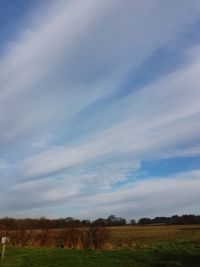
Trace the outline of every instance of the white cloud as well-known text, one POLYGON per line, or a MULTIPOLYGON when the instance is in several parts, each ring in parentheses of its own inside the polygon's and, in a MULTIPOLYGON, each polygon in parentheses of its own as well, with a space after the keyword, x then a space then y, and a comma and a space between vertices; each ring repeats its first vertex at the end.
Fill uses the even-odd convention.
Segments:
POLYGON ((172 215, 173 212, 178 213, 188 211, 189 208, 194 207, 189 211, 196 213, 198 205, 200 182, 200 170, 190 172, 180 173, 170 177, 161 177, 138 181, 128 185, 127 188, 121 189, 114 192, 104 193, 93 196, 82 198, 77 200, 77 203, 81 202, 82 210, 82 216, 88 217, 107 216, 111 213, 122 215, 129 218, 133 217, 135 218, 139 218, 143 216, 147 216, 154 217, 152 216, 172 215))
MULTIPOLYGON (((200 116, 200 108, 199 104, 200 92, 199 88, 200 82, 198 74, 200 70, 200 56, 194 62, 182 70, 164 77, 152 84, 147 86, 117 102, 117 108, 124 111, 119 113, 118 123, 111 125, 111 127, 100 132, 93 136, 86 142, 77 146, 58 146, 50 149, 25 161, 22 166, 25 176, 30 177, 28 176, 46 175, 46 174, 82 164, 87 164, 96 160, 108 157, 108 161, 114 161, 114 157, 118 156, 127 158, 126 154, 132 154, 131 160, 134 158, 139 160, 151 158, 157 154, 163 156, 166 149, 166 157, 175 146, 187 145, 199 140, 200 127, 198 123, 200 116)), ((109 119, 109 113, 105 113, 106 119, 109 119)), ((109 106, 109 111, 113 108, 109 106)), ((192 152, 190 149, 190 156, 192 152)), ((196 149, 194 153, 196 156, 196 149)))
POLYGON ((8 169, 10 166, 10 164, 4 159, 0 159, 0 170, 8 169))
MULTIPOLYGON (((199 4, 196 0, 192 4, 182 0, 181 7, 178 1, 170 5, 165 6, 158 1, 149 1, 144 4, 132 1, 126 1, 126 5, 120 1, 61 1, 54 5, 44 17, 37 26, 25 29, 25 34, 11 46, 9 53, 4 56, 0 62, 0 84, 1 88, 0 97, 0 114, 10 114, 6 116, 0 115, 0 122, 3 127, 0 134, 2 142, 9 141, 17 136, 20 141, 23 137, 34 136, 38 131, 41 135, 45 126, 49 130, 55 129, 52 125, 56 121, 63 123, 65 119, 71 117, 94 100, 102 97, 117 89, 126 74, 140 66, 159 46, 172 38, 184 27, 186 22, 195 20, 200 10, 199 4)), ((33 19, 37 21, 38 15, 33 19)))
POLYGON ((166 216, 178 213, 179 214, 187 212, 196 213, 198 209, 198 205, 200 182, 200 169, 194 171, 178 173, 178 174, 165 177, 160 177, 137 181, 124 185, 124 187, 113 190, 109 190, 102 192, 90 192, 87 194, 82 194, 80 190, 80 183, 71 183, 66 187, 61 183, 57 185, 54 180, 44 180, 29 182, 19 185, 11 187, 8 194, 1 196, 1 201, 6 204, 1 206, 1 212, 7 208, 7 215, 17 216, 21 215, 34 214, 38 215, 41 214, 54 217, 56 210, 61 209, 61 214, 57 212, 57 216, 62 216, 63 212, 68 215, 78 216, 84 218, 94 218, 102 216, 105 217, 112 213, 129 218, 133 217, 138 219, 143 216, 166 216))
MULTIPOLYGON (((152 197, 153 192, 159 197, 162 185, 166 187, 166 196, 171 187, 167 188, 168 180, 158 181, 158 191, 154 192, 157 187, 155 180, 133 185, 139 189, 138 201, 123 204, 123 192, 131 195, 132 188, 128 191, 124 189, 118 193, 105 193, 116 183, 126 181, 128 175, 137 171, 140 167, 140 162, 145 159, 192 155, 199 155, 199 149, 194 143, 199 141, 199 127, 200 112, 199 101, 200 95, 199 84, 200 58, 199 49, 190 48, 182 53, 186 64, 178 70, 147 85, 132 91, 129 95, 112 99, 111 95, 124 90, 124 86, 127 82, 127 76, 140 68, 149 57, 160 48, 176 40, 182 32, 187 30, 198 18, 200 11, 199 1, 189 2, 185 0, 166 3, 157 0, 143 1, 114 1, 72 0, 68 1, 58 1, 49 8, 44 16, 40 14, 33 16, 33 22, 28 22, 20 37, 10 46, 7 53, 0 59, 0 157, 5 160, 0 161, 0 169, 9 169, 1 178, 2 183, 1 188, 2 215, 7 207, 10 212, 27 212, 33 208, 52 206, 56 203, 63 204, 66 200, 74 202, 85 195, 102 192, 102 201, 113 198, 113 207, 116 211, 132 205, 139 210, 139 203, 144 206, 141 187, 152 188, 152 192, 148 191, 153 203, 158 200, 152 197), (85 111, 90 105, 103 100, 108 101, 109 105, 101 104, 97 110, 101 113, 100 120, 97 114, 85 111), (71 142, 69 133, 74 136, 79 132, 77 139, 71 142), (82 118, 81 125, 75 125, 77 118, 82 118), (117 194, 122 200, 121 205, 116 199, 117 194), (88 131, 83 131, 84 126, 88 131)), ((198 180, 194 178, 189 186, 198 185, 198 180)), ((174 177, 174 185, 180 185, 179 178, 174 177)), ((179 203, 174 194, 174 203, 179 203)), ((168 183, 173 184, 171 178, 168 183)), ((94 197, 94 211, 96 206, 94 197)), ((107 205, 108 212, 111 207, 107 205)))

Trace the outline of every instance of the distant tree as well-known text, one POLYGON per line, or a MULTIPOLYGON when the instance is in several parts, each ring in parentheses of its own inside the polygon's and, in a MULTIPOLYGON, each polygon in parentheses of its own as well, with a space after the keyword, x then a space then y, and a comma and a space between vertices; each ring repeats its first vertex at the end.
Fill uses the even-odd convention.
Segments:
POLYGON ((152 223, 152 220, 149 218, 141 218, 138 222, 138 224, 143 225, 147 225, 152 223))
POLYGON ((177 215, 173 215, 171 218, 171 224, 180 224, 180 217, 177 215))
POLYGON ((86 219, 81 221, 81 225, 84 227, 89 227, 91 224, 90 220, 86 219))
POLYGON ((170 224, 171 219, 169 218, 171 217, 154 217, 156 218, 152 219, 152 223, 155 224, 170 224))
MULTIPOLYGON (((99 218, 92 222, 92 223, 88 220, 81 220, 70 217, 55 219, 49 219, 44 217, 38 218, 30 218, 20 219, 5 217, 0 219, 0 230, 15 230, 20 229, 18 230, 31 229, 44 229, 46 230, 56 228, 61 228, 70 227, 71 229, 75 228, 95 226, 98 227, 117 226, 121 226, 126 225, 126 221, 124 218, 115 216, 116 215, 110 215, 107 219, 103 218, 99 218)), ((141 218, 137 223, 141 225, 156 224, 164 224, 171 225, 171 224, 175 225, 180 224, 180 225, 187 224, 200 224, 200 216, 198 215, 185 214, 181 216, 176 215, 169 217, 155 217, 154 219, 146 218, 141 218)), ((136 223, 134 219, 129 222, 133 225, 136 223)))
POLYGON ((108 216, 107 220, 109 220, 113 222, 117 220, 117 217, 115 215, 112 215, 108 216))
POLYGON ((130 222, 131 225, 136 225, 136 223, 135 219, 131 219, 130 222))
POLYGON ((182 215, 180 218, 180 224, 199 224, 200 222, 200 216, 190 215, 182 215))
POLYGON ((108 226, 107 221, 107 220, 103 218, 100 218, 96 219, 96 220, 92 222, 92 226, 99 227, 104 227, 108 226))
POLYGON ((117 224, 119 226, 125 226, 126 224, 126 219, 122 218, 123 217, 118 217, 117 224))
POLYGON ((73 227, 73 221, 74 221, 73 217, 66 217, 65 220, 66 222, 66 226, 69 227, 73 227))
POLYGON ((107 219, 107 225, 110 226, 122 226, 126 225, 126 220, 124 218, 115 216, 116 215, 110 215, 107 219))

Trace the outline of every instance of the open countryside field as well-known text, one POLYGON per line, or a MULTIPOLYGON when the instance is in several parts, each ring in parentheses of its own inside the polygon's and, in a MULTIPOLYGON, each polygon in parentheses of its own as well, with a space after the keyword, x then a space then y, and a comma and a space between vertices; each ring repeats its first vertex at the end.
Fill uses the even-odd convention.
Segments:
POLYGON ((6 255, 0 266, 19 267, 55 267, 59 266, 84 267, 152 267, 200 267, 200 226, 192 225, 185 225, 183 226, 153 226, 113 227, 109 228, 109 240, 104 249, 99 250, 85 249, 79 250, 75 249, 59 248, 42 248, 20 247, 8 247, 6 251, 6 255))
POLYGON ((177 242, 175 241, 184 242, 182 241, 189 242, 195 242, 200 243, 200 225, 171 225, 167 226, 163 225, 157 226, 142 226, 120 227, 109 227, 111 243, 114 247, 120 247, 128 245, 130 247, 136 247, 140 248, 140 247, 153 245, 158 242, 160 243, 171 242, 177 242))

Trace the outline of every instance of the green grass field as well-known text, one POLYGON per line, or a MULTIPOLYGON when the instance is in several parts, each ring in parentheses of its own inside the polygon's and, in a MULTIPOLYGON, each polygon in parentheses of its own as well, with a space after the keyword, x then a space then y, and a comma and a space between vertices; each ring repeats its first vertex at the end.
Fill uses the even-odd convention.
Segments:
POLYGON ((182 267, 200 267, 200 230, 199 226, 152 226, 147 227, 125 227, 111 228, 111 245, 108 250, 99 250, 95 251, 91 250, 72 250, 64 248, 24 248, 8 247, 6 251, 5 259, 1 262, 0 266, 17 267, 57 267, 61 266, 72 267, 182 267))

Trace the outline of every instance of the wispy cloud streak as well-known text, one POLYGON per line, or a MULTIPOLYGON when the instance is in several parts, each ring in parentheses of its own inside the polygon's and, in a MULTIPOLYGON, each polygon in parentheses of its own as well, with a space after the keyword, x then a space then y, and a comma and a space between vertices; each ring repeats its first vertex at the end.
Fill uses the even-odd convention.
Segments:
MULTIPOLYGON (((126 184, 143 178, 139 175, 144 160, 157 160, 176 157, 199 156, 200 110, 199 100, 200 96, 199 81, 200 61, 199 42, 196 33, 192 32, 192 26, 197 24, 200 11, 199 1, 176 1, 166 4, 157 0, 143 1, 114 1, 70 0, 53 2, 50 6, 42 9, 46 14, 35 13, 30 20, 25 23, 19 36, 12 44, 8 43, 6 52, 0 60, 0 168, 2 215, 8 209, 10 214, 26 214, 34 208, 40 215, 44 207, 48 207, 49 215, 53 212, 55 205, 60 205, 60 214, 63 214, 62 205, 67 201, 76 206, 77 216, 80 211, 77 207, 77 201, 85 201, 83 213, 93 216, 97 207, 102 212, 94 196, 102 197, 102 202, 112 202, 117 212, 122 212, 127 205, 124 215, 128 216, 129 202, 122 199, 123 192, 131 195, 142 187, 157 189, 157 182, 160 186, 156 194, 157 198, 162 192, 161 186, 165 186, 167 195, 171 188, 164 185, 179 186, 184 193, 185 185, 191 186, 191 192, 195 182, 197 187, 199 182, 196 176, 189 182, 185 177, 181 186, 181 178, 176 176, 163 180, 160 176, 159 181, 153 179, 145 182, 139 181, 132 185, 130 192, 123 188, 126 184), (177 42, 182 45, 179 50, 181 62, 172 72, 155 75, 154 79, 137 87, 131 79, 134 74, 145 67, 148 60, 154 60, 154 55, 160 50, 177 51, 177 42), (188 32, 196 40, 185 46, 184 33, 188 32), (87 201, 86 195, 94 197, 93 208, 87 201), (119 194, 122 204, 115 198, 119 194), (30 201, 22 204, 30 196, 30 201), (40 205, 42 209, 35 209, 40 205)), ((145 212, 145 199, 142 192, 138 199, 134 200, 135 205, 145 212)), ((174 192, 174 202, 177 208, 183 207, 184 199, 177 200, 174 192)), ((167 62, 164 57, 161 67, 167 62)), ((171 203, 166 200, 166 208, 171 203)), ((195 205, 195 198, 190 205, 195 205)), ((108 214, 111 206, 107 205, 108 214)), ((68 212, 73 211, 68 206, 68 212)))

